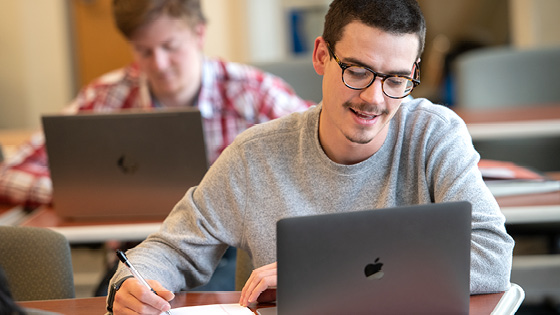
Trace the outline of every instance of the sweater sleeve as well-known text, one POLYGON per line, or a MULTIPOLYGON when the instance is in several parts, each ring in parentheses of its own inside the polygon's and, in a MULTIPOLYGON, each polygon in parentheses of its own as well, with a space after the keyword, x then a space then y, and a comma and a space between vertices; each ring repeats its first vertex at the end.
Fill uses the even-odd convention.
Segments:
POLYGON ((485 184, 478 168, 480 156, 475 150, 469 133, 464 122, 452 114, 447 124, 441 126, 435 133, 429 145, 426 163, 428 180, 436 202, 458 201, 463 200, 471 202, 472 206, 471 263, 471 294, 479 294, 502 291, 509 289, 513 247, 514 241, 507 233, 505 227, 505 219, 495 199, 485 184))

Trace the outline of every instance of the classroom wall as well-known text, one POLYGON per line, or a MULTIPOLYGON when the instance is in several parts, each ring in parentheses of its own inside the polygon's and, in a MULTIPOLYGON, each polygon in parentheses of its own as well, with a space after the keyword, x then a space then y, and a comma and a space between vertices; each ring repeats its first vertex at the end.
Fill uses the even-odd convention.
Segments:
POLYGON ((73 87, 72 66, 72 57, 69 50, 66 0, 0 0, 0 67, 0 128, 4 129, 23 128, 33 128, 39 126, 39 113, 59 110, 61 106, 70 100, 73 87))
POLYGON ((246 63, 263 62, 281 60, 286 57, 286 49, 282 4, 282 0, 202 0, 203 8, 208 19, 206 43, 204 52, 209 56, 220 57, 230 61, 246 63))
POLYGON ((560 1, 556 0, 510 0, 510 27, 512 31, 512 44, 517 47, 522 48, 527 48, 545 46, 556 46, 560 45, 560 20, 558 16, 560 12, 560 1))
POLYGON ((208 20, 207 27, 206 41, 204 51, 205 54, 212 57, 218 57, 233 61, 244 62, 247 60, 249 51, 248 46, 248 38, 247 34, 248 22, 244 13, 247 9, 247 0, 202 0, 202 6, 208 20))

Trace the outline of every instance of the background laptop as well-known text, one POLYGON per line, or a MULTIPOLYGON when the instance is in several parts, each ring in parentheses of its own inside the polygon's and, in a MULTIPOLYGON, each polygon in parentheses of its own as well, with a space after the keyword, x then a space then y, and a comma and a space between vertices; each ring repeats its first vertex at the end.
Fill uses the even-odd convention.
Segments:
POLYGON ((207 170, 208 166, 206 155, 201 116, 197 109, 175 111, 162 110, 140 111, 125 111, 117 113, 65 115, 46 115, 42 117, 54 193, 53 204, 55 212, 62 217, 74 219, 143 218, 164 219, 190 187, 198 184, 207 170))
POLYGON ((470 260, 471 204, 467 202, 422 205, 387 209, 291 218, 280 220, 277 225, 278 276, 277 307, 278 314, 468 314, 470 293, 470 260))

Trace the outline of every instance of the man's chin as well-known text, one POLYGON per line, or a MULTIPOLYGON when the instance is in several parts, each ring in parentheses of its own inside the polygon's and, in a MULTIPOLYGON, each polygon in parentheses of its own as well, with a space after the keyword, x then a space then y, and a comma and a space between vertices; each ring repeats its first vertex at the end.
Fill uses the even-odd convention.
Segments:
POLYGON ((359 130, 357 130, 353 133, 345 133, 344 135, 348 141, 353 142, 351 143, 357 144, 366 145, 371 143, 377 136, 380 132, 377 128, 359 128, 359 130))
POLYGON ((348 140, 353 143, 358 144, 362 144, 364 145, 369 143, 374 139, 372 138, 358 137, 354 137, 346 136, 347 140, 348 140))

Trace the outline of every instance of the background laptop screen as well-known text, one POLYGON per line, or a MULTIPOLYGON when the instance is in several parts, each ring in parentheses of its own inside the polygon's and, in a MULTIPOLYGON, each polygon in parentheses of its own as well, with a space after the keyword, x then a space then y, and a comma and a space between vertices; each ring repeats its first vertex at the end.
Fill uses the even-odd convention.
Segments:
POLYGON ((105 114, 52 115, 42 117, 54 193, 54 209, 58 215, 67 218, 146 218, 163 219, 191 186, 198 185, 208 168, 200 113, 196 110, 166 111, 158 111, 144 112, 124 112, 105 114))

